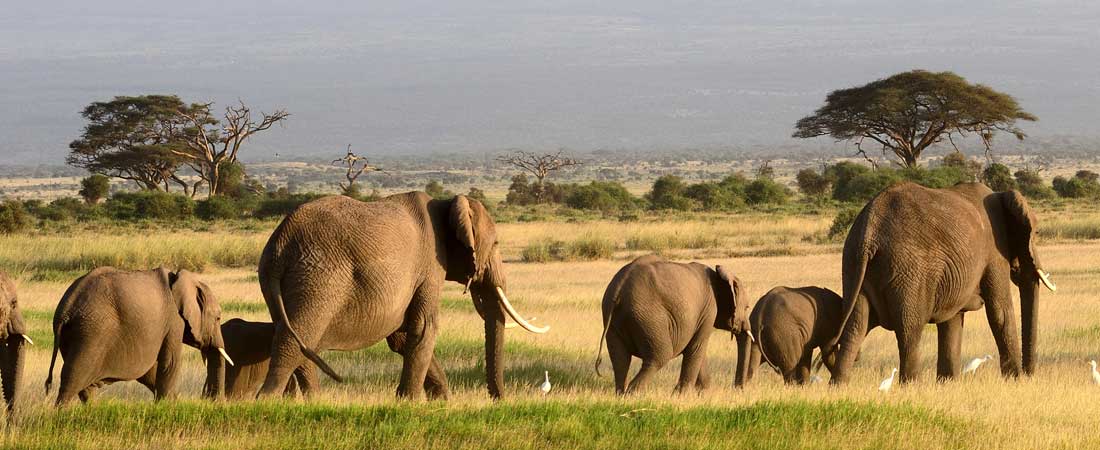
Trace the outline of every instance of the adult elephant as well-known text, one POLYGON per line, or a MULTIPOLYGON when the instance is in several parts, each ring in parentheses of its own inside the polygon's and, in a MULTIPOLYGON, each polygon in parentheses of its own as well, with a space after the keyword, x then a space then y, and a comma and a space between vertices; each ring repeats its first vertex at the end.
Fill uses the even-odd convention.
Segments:
POLYGON ((25 362, 26 352, 24 345, 34 343, 27 335, 27 331, 18 302, 17 292, 14 282, 4 273, 0 271, 0 384, 5 402, 9 420, 13 417, 17 400, 21 393, 19 387, 25 362))
POLYGON ((1021 293, 1021 307, 1024 374, 1032 375, 1035 365, 1039 284, 1056 290, 1040 261, 1036 248, 1037 220, 1024 197, 1017 191, 995 193, 981 183, 963 183, 947 189, 932 189, 907 182, 885 190, 868 203, 856 219, 846 240, 843 253, 843 295, 845 311, 838 360, 831 382, 845 382, 871 320, 896 334, 902 383, 914 380, 918 372, 919 344, 926 323, 937 324, 939 379, 947 379, 958 375, 964 313, 984 307, 1000 355, 1001 371, 1004 376, 1018 376, 1022 364, 1009 282, 1017 284, 1021 293))
POLYGON ((261 397, 281 394, 295 368, 300 367, 304 355, 337 380, 339 376, 312 349, 354 350, 372 345, 397 331, 404 332, 403 366, 397 393, 401 397, 423 398, 425 377, 431 365, 439 323, 440 295, 443 281, 453 281, 468 286, 475 308, 484 320, 488 392, 496 399, 503 395, 503 357, 505 313, 530 332, 542 333, 548 330, 528 323, 513 309, 506 296, 506 284, 494 223, 481 203, 461 195, 449 200, 435 200, 420 191, 390 196, 380 201, 365 203, 343 196, 331 196, 304 204, 285 218, 272 235, 263 252, 259 266, 261 288, 276 327, 272 348, 270 367, 260 393, 261 397))

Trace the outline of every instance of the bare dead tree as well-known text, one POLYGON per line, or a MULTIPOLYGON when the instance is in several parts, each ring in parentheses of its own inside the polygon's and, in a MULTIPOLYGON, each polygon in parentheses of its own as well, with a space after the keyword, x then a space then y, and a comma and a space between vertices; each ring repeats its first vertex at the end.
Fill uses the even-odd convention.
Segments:
POLYGON ((544 181, 549 175, 564 168, 581 165, 581 161, 566 155, 564 149, 560 149, 557 153, 538 154, 520 150, 515 150, 512 154, 497 156, 497 161, 507 164, 530 174, 536 178, 537 195, 540 203, 543 201, 544 181))
POLYGON ((245 142, 256 133, 267 130, 286 119, 290 114, 285 110, 280 109, 271 114, 260 112, 261 117, 258 121, 253 118, 251 109, 238 99, 238 104, 227 106, 221 123, 209 114, 212 103, 200 104, 188 111, 179 113, 193 129, 192 137, 186 141, 188 147, 173 152, 185 159, 188 165, 194 169, 208 186, 211 196, 219 194, 221 189, 220 167, 224 164, 237 162, 240 149, 245 142))
POLYGON ((382 170, 379 168, 369 164, 369 161, 364 157, 357 155, 350 150, 350 143, 347 148, 347 153, 345 157, 333 160, 332 164, 346 167, 346 176, 347 183, 340 183, 339 185, 345 194, 354 192, 354 186, 358 177, 362 174, 382 170))

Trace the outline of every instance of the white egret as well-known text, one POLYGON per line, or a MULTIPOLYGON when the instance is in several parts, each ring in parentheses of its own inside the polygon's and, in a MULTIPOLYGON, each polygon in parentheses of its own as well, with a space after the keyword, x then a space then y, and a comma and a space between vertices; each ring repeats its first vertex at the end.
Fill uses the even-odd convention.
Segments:
POLYGON ((544 381, 540 386, 540 390, 545 394, 549 393, 552 387, 548 377, 548 371, 544 371, 544 381))
POLYGON ((1091 372, 1092 378, 1095 384, 1100 385, 1100 372, 1097 371, 1097 362, 1094 360, 1090 360, 1089 363, 1091 367, 1091 372))
POLYGON ((893 384, 894 378, 899 369, 893 368, 890 376, 882 381, 879 387, 879 391, 886 392, 890 390, 893 384))
POLYGON ((819 376, 815 374, 810 376, 809 381, 810 384, 815 384, 820 383, 824 380, 819 376))
POLYGON ((975 372, 979 367, 982 364, 987 361, 992 359, 992 356, 988 354, 981 358, 975 358, 968 363, 962 371, 962 374, 967 374, 975 372))

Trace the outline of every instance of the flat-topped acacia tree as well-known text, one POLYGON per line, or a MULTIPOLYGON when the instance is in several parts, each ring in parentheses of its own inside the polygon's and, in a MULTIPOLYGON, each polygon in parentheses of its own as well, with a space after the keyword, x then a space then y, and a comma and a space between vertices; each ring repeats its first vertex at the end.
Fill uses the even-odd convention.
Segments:
POLYGON ((947 139, 954 145, 953 136, 977 135, 990 153, 993 135, 999 131, 1007 132, 1022 140, 1026 135, 1017 125, 1017 121, 1036 121, 1035 116, 1023 110, 1013 97, 981 84, 972 84, 953 72, 934 72, 914 70, 901 73, 857 87, 833 91, 827 95, 825 103, 812 114, 798 121, 792 137, 801 138, 830 136, 838 140, 853 140, 859 154, 868 157, 862 144, 868 139, 880 145, 884 154, 891 152, 907 167, 915 167, 922 152, 930 146, 947 139))

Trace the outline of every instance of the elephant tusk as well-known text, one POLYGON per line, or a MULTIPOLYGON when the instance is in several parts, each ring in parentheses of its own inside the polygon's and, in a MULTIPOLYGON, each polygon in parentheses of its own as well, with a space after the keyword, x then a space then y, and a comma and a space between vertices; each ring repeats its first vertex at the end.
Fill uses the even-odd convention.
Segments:
POLYGON ((1049 278, 1049 273, 1045 272, 1040 269, 1036 269, 1037 274, 1042 284, 1052 292, 1056 292, 1057 287, 1049 278))
POLYGON ((26 334, 22 334, 23 339, 30 345, 34 345, 34 341, 27 335, 26 334))
POLYGON ((219 347, 218 350, 220 354, 223 358, 230 366, 234 366, 234 362, 233 361, 229 356, 224 349, 224 348, 219 347))
POLYGON ((751 328, 746 328, 746 332, 751 342, 756 342, 756 340, 751 330, 751 328))
MULTIPOLYGON (((515 328, 518 326, 517 324, 513 322, 514 323, 507 323, 505 326, 506 329, 510 329, 515 328)), ((533 316, 527 320, 532 321, 533 321, 537 319, 538 318, 533 316)))
POLYGON ((510 317, 520 326, 530 332, 538 334, 546 333, 549 329, 549 326, 541 327, 534 326, 528 322, 519 315, 512 306, 501 288, 497 285, 496 289, 502 305, 510 317))

